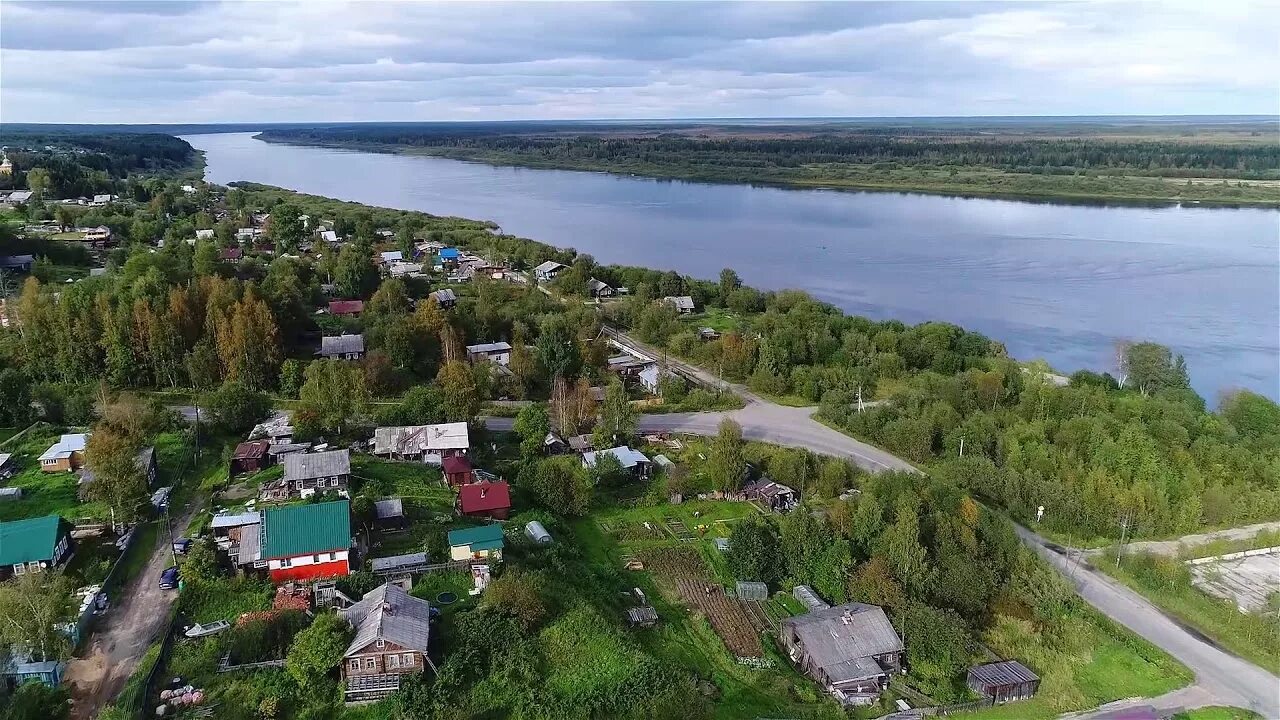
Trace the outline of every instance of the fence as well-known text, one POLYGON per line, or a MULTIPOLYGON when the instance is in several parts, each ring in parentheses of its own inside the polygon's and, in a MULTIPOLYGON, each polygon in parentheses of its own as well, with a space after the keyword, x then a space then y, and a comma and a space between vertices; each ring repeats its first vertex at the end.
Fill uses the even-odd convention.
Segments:
POLYGON ((41 426, 48 426, 49 424, 43 421, 36 421, 17 433, 1 442, 0 443, 0 448, 6 447, 21 440, 25 435, 34 429, 41 426))
MULTIPOLYGON (((107 593, 109 599, 119 579, 119 571, 134 544, 142 526, 137 524, 127 535, 121 553, 115 560, 101 584, 103 591, 107 593)), ((96 604, 91 600, 77 619, 76 624, 75 641, 77 645, 87 639, 99 615, 94 613, 96 604)))
POLYGON ((275 660, 271 660, 233 665, 230 664, 230 653, 226 653, 220 660, 217 672, 222 673, 264 668, 277 668, 284 667, 285 663, 283 659, 275 660))

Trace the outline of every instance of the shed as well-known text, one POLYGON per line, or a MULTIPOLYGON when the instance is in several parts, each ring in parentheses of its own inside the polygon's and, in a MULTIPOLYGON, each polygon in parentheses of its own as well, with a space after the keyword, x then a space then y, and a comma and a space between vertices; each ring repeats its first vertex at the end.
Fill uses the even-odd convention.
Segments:
POLYGON ((631 607, 626 612, 628 620, 628 624, 633 627, 641 627, 646 628, 653 627, 657 622, 659 618, 656 609, 651 606, 631 607))
POLYGON ((539 521, 535 520, 526 524, 525 529, 526 536, 536 544, 550 544, 552 541, 552 537, 542 524, 539 521))
POLYGON ((766 583, 753 581, 737 581, 736 588, 738 597, 743 600, 760 601, 764 601, 768 600, 769 594, 768 588, 766 583))
POLYGON ((334 300, 329 303, 328 308, 330 313, 334 315, 350 315, 354 316, 362 313, 364 304, 362 300, 334 300))
POLYGON ((271 445, 270 440, 257 440, 240 443, 236 446, 230 462, 230 471, 232 475, 260 471, 270 465, 272 459, 268 452, 271 445))
POLYGON ((720 537, 714 539, 714 544, 718 551, 723 552, 727 552, 730 548, 730 542, 728 538, 720 537))
POLYGON ((448 485, 453 486, 470 484, 474 479, 474 473, 470 462, 465 455, 455 455, 443 458, 442 470, 448 485))
POLYGON ((659 454, 654 457, 654 463, 660 467, 665 468, 673 467, 675 463, 663 454, 659 454))
POLYGON ((430 292, 429 297, 434 300, 440 307, 445 309, 453 307, 457 301, 456 293, 451 289, 446 288, 430 292))
POLYGON ((494 524, 455 530, 449 532, 447 538, 451 551, 451 559, 456 560, 500 559, 504 545, 502 526, 494 524))
POLYGON ((381 558, 374 558, 370 561, 372 573, 386 575, 406 574, 421 571, 429 564, 427 553, 409 553, 401 555, 381 558))
POLYGON ((474 517, 488 517, 498 519, 507 519, 511 506, 509 486, 505 481, 492 482, 482 481, 458 487, 457 508, 459 514, 474 517))
POLYGON ((1030 698, 1037 692, 1041 679, 1023 664, 1014 659, 971 667, 968 672, 967 684, 977 694, 991 699, 997 705, 1030 698))
POLYGON ((10 488, 0 488, 0 501, 9 500, 17 500, 22 498, 22 488, 12 487, 10 488))
POLYGON ((398 526, 403 524, 405 520, 405 516, 402 498, 396 497, 375 501, 374 505, 375 515, 377 521, 379 525, 390 526, 398 526))
POLYGON ((831 606, 821 598, 812 588, 807 585, 798 585, 793 588, 793 597, 803 604, 811 611, 827 609, 831 606))

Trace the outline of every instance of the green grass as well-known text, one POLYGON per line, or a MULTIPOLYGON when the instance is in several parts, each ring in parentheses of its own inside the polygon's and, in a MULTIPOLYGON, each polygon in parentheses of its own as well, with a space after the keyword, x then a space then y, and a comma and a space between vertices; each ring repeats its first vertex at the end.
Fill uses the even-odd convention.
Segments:
POLYGON ((1253 613, 1240 613, 1234 603, 1213 597, 1195 588, 1187 566, 1180 559, 1140 554, 1130 556, 1117 568, 1112 554, 1107 554, 1095 567, 1131 587, 1161 609, 1216 641, 1229 651, 1274 673, 1280 673, 1280 618, 1253 613))
POLYGON ((116 587, 123 587, 140 574, 147 564, 158 545, 161 535, 161 522, 154 521, 139 525, 135 530, 135 536, 124 556, 120 559, 121 564, 112 580, 112 585, 116 587))
POLYGON ((10 462, 15 469, 15 475, 4 483, 6 487, 16 487, 22 489, 23 494, 21 499, 0 502, 0 521, 4 521, 58 514, 70 520, 85 519, 108 519, 111 511, 104 503, 81 503, 78 494, 78 476, 70 472, 45 473, 40 466, 38 457, 58 440, 64 428, 46 427, 37 428, 5 451, 14 455, 10 462))
POLYGON ((3 443, 20 431, 22 428, 10 427, 0 427, 0 443, 3 443))
POLYGON ((1068 712, 1089 709, 1115 700, 1132 697, 1154 697, 1187 685, 1194 679, 1192 673, 1149 643, 1130 634, 1088 608, 1080 607, 1060 621, 1059 627, 1053 629, 1054 639, 1047 637, 1030 622, 1001 615, 983 637, 984 642, 1002 657, 1017 658, 1039 674, 1042 680, 1038 694, 1029 700, 957 715, 966 719, 1047 720, 1068 712))
POLYGON ((272 585, 267 581, 245 578, 220 578, 216 580, 190 582, 185 584, 179 599, 179 606, 185 618, 197 623, 227 620, 233 622, 244 613, 271 609, 274 592, 272 585))

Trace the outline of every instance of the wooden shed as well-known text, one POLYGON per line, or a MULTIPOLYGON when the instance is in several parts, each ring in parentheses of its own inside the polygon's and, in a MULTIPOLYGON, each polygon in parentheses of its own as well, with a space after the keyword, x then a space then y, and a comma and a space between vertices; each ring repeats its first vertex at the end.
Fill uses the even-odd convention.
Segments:
POLYGON ((971 667, 968 673, 967 684, 976 693, 982 696, 991 698, 995 705, 1031 698, 1037 692, 1041 679, 1023 664, 1015 660, 1008 660, 971 667))

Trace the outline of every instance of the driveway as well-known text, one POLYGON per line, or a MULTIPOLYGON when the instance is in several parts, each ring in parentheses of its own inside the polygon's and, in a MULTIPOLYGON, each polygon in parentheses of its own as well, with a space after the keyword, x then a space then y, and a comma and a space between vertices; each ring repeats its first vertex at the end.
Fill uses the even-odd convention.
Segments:
MULTIPOLYGON (((104 706, 115 700, 147 649, 161 638, 166 628, 169 612, 178 595, 176 590, 159 590, 158 583, 159 575, 172 564, 172 552, 162 524, 159 542, 145 568, 111 598, 112 606, 105 618, 92 633, 89 646, 69 663, 63 682, 69 686, 73 702, 71 717, 75 720, 93 720, 104 706)), ((174 528, 186 528, 196 511, 193 507, 171 521, 174 528)))

